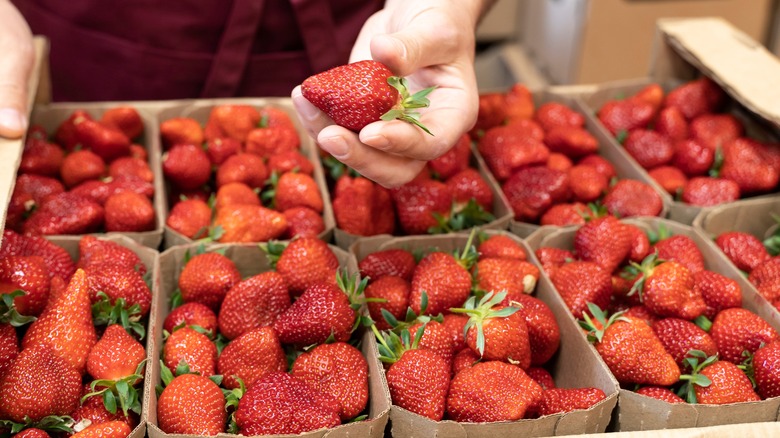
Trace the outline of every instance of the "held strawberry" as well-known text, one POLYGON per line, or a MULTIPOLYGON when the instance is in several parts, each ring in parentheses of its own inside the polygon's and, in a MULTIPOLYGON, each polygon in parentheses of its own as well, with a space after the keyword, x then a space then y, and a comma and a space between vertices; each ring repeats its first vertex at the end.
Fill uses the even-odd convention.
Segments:
POLYGON ((399 119, 415 125, 432 135, 430 131, 420 122, 418 112, 409 110, 426 107, 430 104, 426 96, 435 88, 428 88, 412 95, 408 92, 406 80, 396 76, 384 65, 376 61, 367 60, 340 66, 307 78, 301 85, 302 95, 315 106, 330 116, 336 124, 357 132, 370 123, 381 120, 399 119))

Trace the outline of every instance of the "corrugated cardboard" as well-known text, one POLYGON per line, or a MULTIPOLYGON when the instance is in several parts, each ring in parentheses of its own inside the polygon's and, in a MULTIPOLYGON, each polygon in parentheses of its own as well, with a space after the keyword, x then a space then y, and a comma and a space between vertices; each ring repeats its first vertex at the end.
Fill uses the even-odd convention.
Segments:
POLYGON ((775 196, 744 200, 724 205, 715 207, 697 216, 693 223, 694 227, 712 239, 727 231, 740 231, 749 233, 762 240, 770 235, 776 228, 778 224, 772 215, 780 215, 780 197, 775 196))
MULTIPOLYGON (((152 365, 157 357, 154 353, 156 349, 155 339, 152 335, 152 329, 154 322, 154 310, 152 307, 149 314, 149 322, 147 326, 147 336, 145 342, 147 364, 144 373, 143 394, 141 395, 142 409, 139 424, 127 438, 143 438, 145 434, 150 402, 153 398, 154 388, 152 381, 152 365)), ((116 234, 97 236, 101 239, 117 243, 131 250, 137 255, 147 268, 147 272, 151 273, 151 287, 153 298, 159 294, 160 274, 159 253, 155 250, 151 249, 128 237, 116 234)), ((46 239, 65 249, 74 261, 78 261, 79 255, 78 243, 82 238, 78 236, 53 236, 46 239)))
MULTIPOLYGON (((514 436, 533 437, 605 432, 616 402, 618 385, 601 359, 580 334, 581 330, 569 314, 565 305, 548 280, 542 277, 537 285, 534 295, 549 305, 560 327, 561 343, 559 350, 548 365, 558 387, 596 387, 602 389, 608 397, 590 409, 563 414, 551 415, 538 419, 488 423, 460 423, 448 420, 436 422, 396 406, 391 407, 390 420, 393 437, 479 437, 514 436)), ((463 247, 468 239, 467 234, 448 235, 391 237, 381 236, 360 239, 349 248, 357 261, 376 251, 392 248, 401 248, 409 250, 426 250, 435 248, 447 252, 463 247)), ((509 236, 523 247, 532 263, 539 265, 530 247, 509 232, 501 230, 485 230, 487 235, 500 234, 509 236)), ((386 382, 382 372, 382 382, 386 382)))
MULTIPOLYGON (((150 248, 158 248, 162 241, 165 218, 164 201, 165 196, 161 169, 157 125, 152 115, 142 108, 136 107, 144 123, 144 131, 142 135, 142 145, 146 147, 150 167, 154 175, 154 180, 153 184, 155 193, 152 201, 155 211, 156 221, 155 230, 144 232, 106 233, 124 235, 150 248)), ((32 114, 31 123, 40 125, 51 135, 55 132, 60 123, 67 119, 77 109, 85 110, 94 118, 100 118, 106 110, 124 104, 94 103, 60 103, 56 104, 37 104, 32 114)))
MULTIPOLYGON (((671 404, 640 395, 621 388, 618 405, 613 423, 610 428, 617 431, 626 431, 700 427, 740 423, 752 423, 777 421, 780 404, 780 397, 752 403, 740 403, 718 406, 679 404, 671 404)), ((706 269, 714 271, 733 279, 741 286, 743 297, 743 307, 759 315, 777 329, 780 328, 780 316, 763 298, 759 296, 737 269, 719 251, 715 251, 708 242, 706 237, 692 227, 661 218, 635 218, 622 220, 648 231, 657 231, 660 226, 666 227, 674 236, 679 234, 691 237, 703 253, 706 269)), ((576 227, 545 233, 539 233, 533 236, 534 250, 545 246, 572 249, 576 227)))
MULTIPOLYGON (((190 117, 198 121, 201 126, 205 126, 212 108, 218 105, 227 104, 235 104, 250 105, 258 108, 268 106, 280 109, 287 113, 295 125, 301 139, 301 150, 314 166, 314 172, 313 176, 320 190, 324 207, 322 215, 324 221, 325 229, 319 236, 322 240, 330 241, 335 224, 330 199, 321 163, 319 157, 319 150, 307 132, 302 128, 290 98, 236 98, 234 99, 216 99, 170 102, 170 105, 162 108, 158 111, 156 123, 157 127, 164 121, 176 117, 190 117)), ((193 241, 165 225, 164 242, 164 247, 169 248, 173 246, 187 244, 193 241)), ((164 200, 165 219, 169 212, 167 195, 164 200)), ((159 134, 156 140, 160 146, 159 134)), ((164 184, 167 190, 170 185, 164 184)))
MULTIPOLYGON (((330 429, 322 429, 298 435, 307 438, 330 437, 328 438, 359 437, 382 438, 388 420, 390 407, 389 394, 387 388, 378 378, 381 374, 382 367, 377 358, 376 344, 371 344, 368 340, 374 337, 367 331, 362 338, 361 347, 369 366, 369 418, 365 421, 346 424, 330 429)), ((160 384, 160 360, 163 344, 162 340, 164 319, 170 311, 170 296, 177 289, 179 275, 184 265, 185 254, 189 251, 193 253, 199 245, 191 244, 172 247, 163 252, 160 257, 161 286, 152 303, 153 320, 149 332, 155 343, 155 350, 151 353, 153 357, 150 380, 154 385, 160 384)), ((270 264, 264 252, 255 244, 218 244, 207 247, 207 251, 224 250, 227 257, 234 261, 243 278, 270 270, 270 264)), ((157 425, 157 396, 151 398, 148 410, 148 430, 150 438, 189 437, 185 435, 164 433, 157 425)), ((357 272, 357 266, 352 257, 346 252, 334 246, 330 246, 339 261, 340 266, 351 273, 357 272)), ((236 437, 239 435, 219 434, 218 437, 236 437)))

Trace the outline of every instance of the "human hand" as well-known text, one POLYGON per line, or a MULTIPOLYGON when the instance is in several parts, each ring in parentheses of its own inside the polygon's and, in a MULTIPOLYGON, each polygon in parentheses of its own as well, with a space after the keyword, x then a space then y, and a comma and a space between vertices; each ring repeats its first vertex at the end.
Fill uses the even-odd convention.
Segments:
POLYGON ((0 60, 0 137, 19 138, 24 134, 27 128, 27 98, 28 78, 34 62, 34 51, 32 35, 27 23, 15 7, 8 0, 0 0, 0 52, 2 56, 0 60))
POLYGON ((478 94, 474 69, 474 29, 486 1, 472 0, 454 9, 449 0, 388 0, 385 8, 372 16, 363 27, 352 51, 350 63, 370 58, 383 63, 396 75, 407 77, 411 93, 433 86, 437 87, 428 97, 431 102, 429 107, 420 110, 422 123, 434 134, 429 135, 416 126, 399 120, 373 122, 357 133, 337 125, 302 96, 300 86, 293 89, 292 98, 303 124, 323 149, 364 176, 388 187, 399 186, 413 179, 428 161, 446 153, 475 122, 478 108, 478 94))

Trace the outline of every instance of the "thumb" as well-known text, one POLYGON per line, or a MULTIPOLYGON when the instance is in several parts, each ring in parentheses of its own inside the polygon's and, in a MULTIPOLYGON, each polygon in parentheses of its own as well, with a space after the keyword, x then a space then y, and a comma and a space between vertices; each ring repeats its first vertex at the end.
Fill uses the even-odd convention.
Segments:
POLYGON ((10 20, 2 22, 4 29, 0 29, 0 45, 3 55, 0 59, 0 137, 18 138, 23 135, 27 127, 27 88, 29 75, 34 61, 34 52, 31 33, 22 17, 10 6, 10 2, 2 2, 6 5, 0 5, 0 16, 4 16, 10 20), (5 12, 8 7, 13 9, 5 12))
POLYGON ((411 25, 401 31, 390 34, 377 35, 372 38, 370 46, 372 58, 385 64, 395 75, 406 76, 418 70, 428 66, 447 63, 452 60, 456 38, 447 38, 448 31, 432 32, 428 26, 411 25))

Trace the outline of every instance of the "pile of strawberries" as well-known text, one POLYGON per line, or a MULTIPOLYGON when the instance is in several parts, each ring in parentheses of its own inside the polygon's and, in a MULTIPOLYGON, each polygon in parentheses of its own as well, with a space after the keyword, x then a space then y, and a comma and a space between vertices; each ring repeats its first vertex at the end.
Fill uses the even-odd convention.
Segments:
POLYGON ((682 234, 670 235, 661 228, 651 241, 641 227, 609 217, 591 220, 574 232, 572 250, 544 246, 535 251, 557 290, 620 384, 627 389, 672 403, 726 404, 761 400, 779 395, 780 334, 758 315, 742 307, 742 291, 737 281, 706 268, 703 254, 691 237, 682 234))
POLYGON ((326 230, 323 218, 323 198, 313 176, 315 167, 301 151, 299 135, 287 112, 269 105, 259 109, 249 105, 232 105, 224 104, 213 107, 204 128, 192 117, 177 117, 163 121, 160 126, 161 141, 165 150, 162 161, 163 171, 170 188, 169 202, 172 207, 165 224, 171 229, 190 239, 210 238, 220 242, 264 242, 272 239, 299 236, 315 236, 326 230))
POLYGON ((733 201, 743 197, 768 193, 775 190, 780 180, 780 148, 776 145, 747 137, 742 121, 730 113, 720 112, 726 103, 726 95, 720 87, 706 76, 677 86, 667 93, 658 83, 649 84, 635 94, 620 100, 609 100, 598 111, 598 118, 623 146, 626 152, 678 201, 695 206, 710 206, 733 201))
POLYGON ((777 235, 772 236, 763 241, 749 233, 741 231, 729 231, 718 234, 714 241, 735 266, 743 272, 762 296, 766 299, 776 308, 780 310, 780 258, 776 257, 780 254, 777 235))
POLYGON ((473 233, 464 248, 453 254, 436 250, 427 253, 418 261, 409 249, 389 248, 368 254, 359 261, 360 274, 369 281, 365 291, 373 330, 377 338, 393 405, 434 420, 450 419, 461 422, 512 421, 589 408, 607 397, 599 388, 557 388, 547 366, 561 344, 559 327, 549 306, 532 295, 541 271, 527 260, 524 248, 507 235, 499 234, 484 238, 478 245, 472 245, 473 233))
POLYGON ((471 149, 471 140, 465 135, 450 150, 441 156, 428 162, 418 176, 412 181, 399 187, 387 189, 347 169, 330 156, 323 157, 325 166, 331 168, 333 209, 337 227, 345 232, 359 236, 370 236, 382 234, 403 235, 435 234, 462 230, 494 221, 494 196, 490 184, 477 169, 471 149))
POLYGON ((602 207, 610 213, 621 217, 636 216, 657 216, 662 212, 663 204, 660 196, 652 187, 637 180, 627 179, 618 180, 613 164, 599 154, 599 142, 585 127, 585 116, 563 103, 552 101, 536 106, 530 92, 522 84, 517 84, 505 93, 493 93, 481 95, 478 121, 471 133, 477 142, 477 149, 498 181, 514 213, 515 220, 530 223, 561 226, 584 223, 584 218, 592 210, 602 207))
POLYGON ((163 326, 166 333, 162 356, 164 388, 158 394, 157 418, 160 429, 167 433, 195 435, 214 435, 225 432, 253 435, 296 434, 359 420, 368 403, 368 365, 360 350, 353 346, 353 330, 360 325, 362 286, 339 271, 339 260, 329 246, 319 239, 300 237, 287 244, 270 243, 265 247, 274 269, 243 278, 232 260, 219 252, 198 252, 187 259, 180 273, 172 311, 166 316, 163 326))
POLYGON ((140 395, 146 358, 144 343, 146 321, 152 296, 145 279, 147 268, 135 252, 116 243, 85 236, 79 241, 79 258, 75 263, 64 249, 40 237, 20 235, 6 229, 0 250, 0 293, 2 297, 0 321, 0 428, 15 433, 25 430, 26 436, 49 436, 46 432, 65 432, 80 437, 127 437, 138 424, 141 407, 140 395))
POLYGON ((154 230, 157 224, 152 199, 154 195, 154 175, 148 163, 148 152, 143 146, 136 143, 144 130, 143 122, 139 114, 132 106, 108 108, 98 120, 85 111, 76 110, 58 126, 52 138, 41 126, 33 126, 28 133, 21 160, 14 190, 9 203, 6 227, 21 233, 41 235, 84 234, 95 232, 141 232, 154 230))

